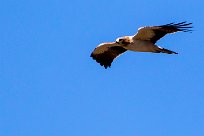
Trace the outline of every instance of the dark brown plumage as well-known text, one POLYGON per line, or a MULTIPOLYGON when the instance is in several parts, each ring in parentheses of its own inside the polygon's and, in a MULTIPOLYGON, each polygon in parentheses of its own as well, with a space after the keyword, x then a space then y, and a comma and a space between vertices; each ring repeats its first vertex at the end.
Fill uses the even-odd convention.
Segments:
POLYGON ((127 50, 122 47, 118 46, 114 46, 109 48, 108 49, 108 50, 100 54, 95 54, 94 51, 91 55, 91 57, 99 63, 100 63, 100 65, 105 67, 106 68, 111 66, 111 64, 115 58, 126 51, 127 50))

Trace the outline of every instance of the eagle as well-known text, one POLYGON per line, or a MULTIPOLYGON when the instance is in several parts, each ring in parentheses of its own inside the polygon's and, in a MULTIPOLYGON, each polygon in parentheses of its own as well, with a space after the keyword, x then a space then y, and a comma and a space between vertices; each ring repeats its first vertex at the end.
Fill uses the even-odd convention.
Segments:
POLYGON ((90 56, 91 57, 102 66, 106 67, 104 68, 106 69, 111 66, 111 64, 115 58, 116 58, 122 54, 127 51, 143 52, 160 53, 173 54, 177 54, 179 53, 164 48, 157 45, 156 46, 156 42, 167 34, 170 34, 178 32, 191 32, 192 30, 191 31, 192 26, 190 25, 193 23, 187 23, 185 20, 184 22, 176 23, 170 23, 165 25, 155 26, 150 26, 140 27, 135 35, 131 36, 126 36, 117 38, 115 42, 108 42, 99 44, 93 51, 90 56))

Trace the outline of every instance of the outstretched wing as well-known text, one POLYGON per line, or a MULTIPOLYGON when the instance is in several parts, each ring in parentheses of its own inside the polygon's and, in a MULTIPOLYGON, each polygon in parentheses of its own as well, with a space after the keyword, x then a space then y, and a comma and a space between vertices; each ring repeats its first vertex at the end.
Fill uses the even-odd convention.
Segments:
POLYGON ((136 40, 143 40, 150 41, 155 44, 157 41, 158 40, 167 34, 174 33, 179 31, 188 32, 193 30, 188 30, 193 27, 189 26, 193 23, 180 22, 182 23, 176 23, 178 24, 172 23, 168 24, 159 26, 152 26, 142 27, 138 29, 138 33, 135 35, 134 35, 133 39, 136 40))
POLYGON ((91 52, 91 57, 99 63, 100 63, 100 65, 105 67, 106 68, 111 66, 111 64, 116 57, 118 57, 118 56, 126 51, 126 49, 122 47, 118 44, 114 42, 109 42, 111 43, 103 43, 96 47, 92 53, 91 52))

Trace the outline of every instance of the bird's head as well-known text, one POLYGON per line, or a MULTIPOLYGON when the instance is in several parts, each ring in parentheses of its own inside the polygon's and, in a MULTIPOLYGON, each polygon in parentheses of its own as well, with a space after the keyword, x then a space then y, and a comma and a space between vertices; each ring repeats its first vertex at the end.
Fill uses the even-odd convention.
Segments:
POLYGON ((116 41, 116 43, 121 44, 123 43, 124 39, 122 38, 117 38, 116 41))
POLYGON ((124 37, 120 37, 116 39, 116 43, 123 45, 126 45, 131 43, 132 41, 130 37, 126 36, 124 37))

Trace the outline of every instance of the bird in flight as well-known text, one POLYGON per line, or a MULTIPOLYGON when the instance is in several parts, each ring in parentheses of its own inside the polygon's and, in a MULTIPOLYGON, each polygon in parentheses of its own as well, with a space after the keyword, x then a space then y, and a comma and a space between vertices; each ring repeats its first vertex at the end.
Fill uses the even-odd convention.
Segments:
POLYGON ((102 43, 96 47, 92 53, 91 52, 91 57, 102 66, 106 67, 104 68, 110 67, 114 59, 123 53, 129 50, 129 51, 142 52, 162 53, 173 54, 179 54, 175 52, 161 47, 155 44, 158 40, 167 34, 169 34, 177 32, 188 32, 193 31, 189 29, 193 27, 189 25, 193 24, 192 23, 188 23, 185 21, 186 22, 176 23, 170 23, 165 25, 155 26, 147 26, 139 28, 137 33, 135 35, 131 36, 126 36, 117 38, 115 42, 112 42, 102 43))

